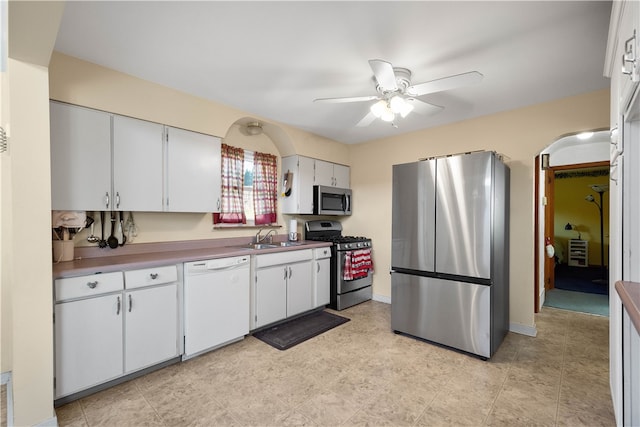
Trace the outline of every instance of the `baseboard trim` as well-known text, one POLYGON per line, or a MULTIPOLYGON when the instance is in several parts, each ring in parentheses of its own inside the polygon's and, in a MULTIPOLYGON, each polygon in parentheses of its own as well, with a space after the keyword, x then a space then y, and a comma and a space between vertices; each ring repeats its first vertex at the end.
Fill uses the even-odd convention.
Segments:
POLYGON ((537 336, 537 329, 534 324, 534 326, 529 326, 513 322, 511 322, 509 326, 509 331, 512 332, 528 336, 535 337, 537 336))
POLYGON ((391 297, 377 294, 373 294, 372 299, 375 301, 385 303, 387 304, 391 304, 391 297))
POLYGON ((55 416, 51 418, 43 421, 37 424, 35 424, 35 426, 42 427, 58 427, 57 417, 55 416))

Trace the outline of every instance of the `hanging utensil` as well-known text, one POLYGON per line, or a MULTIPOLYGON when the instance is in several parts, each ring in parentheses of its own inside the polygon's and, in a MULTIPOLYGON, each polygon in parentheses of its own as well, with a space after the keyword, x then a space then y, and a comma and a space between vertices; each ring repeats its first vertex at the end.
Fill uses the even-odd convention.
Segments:
POLYGON ((127 240, 128 243, 132 243, 135 236, 136 238, 138 233, 138 228, 134 221, 133 215, 134 214, 130 211, 127 219, 125 223, 126 232, 127 240))
POLYGON ((100 212, 101 223, 101 227, 102 231, 101 234, 101 238, 98 243, 99 248, 104 248, 108 245, 104 238, 105 217, 105 215, 104 210, 100 212))
POLYGON ((115 228, 116 222, 115 213, 113 210, 111 213, 111 235, 107 238, 107 243, 110 248, 114 249, 118 247, 118 240, 115 236, 115 228))
POLYGON ((121 244, 120 242, 119 246, 124 246, 127 240, 127 238, 125 234, 124 225, 124 214, 121 210, 119 213, 119 227, 121 239, 121 244))
POLYGON ((91 243, 97 243, 101 240, 96 236, 94 234, 95 219, 91 216, 87 216, 87 226, 90 226, 90 234, 87 238, 87 241, 91 243))

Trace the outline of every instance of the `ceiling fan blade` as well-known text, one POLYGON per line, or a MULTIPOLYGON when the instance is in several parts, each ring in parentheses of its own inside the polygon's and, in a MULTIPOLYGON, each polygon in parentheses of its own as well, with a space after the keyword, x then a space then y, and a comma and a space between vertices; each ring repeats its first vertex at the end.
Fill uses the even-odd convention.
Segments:
POLYGON ((350 97, 330 98, 322 98, 314 99, 314 102, 337 103, 361 102, 379 99, 379 97, 375 95, 369 96, 350 97))
POLYGON ((420 96, 432 93, 439 92, 478 83, 482 80, 483 76, 482 74, 476 71, 475 71, 465 73, 434 80, 427 82, 410 86, 406 90, 406 94, 413 96, 420 96))
POLYGON ((425 102, 416 98, 407 98, 406 101, 413 107, 413 111, 423 115, 432 115, 441 111, 445 108, 443 107, 425 102))
POLYGON ((396 77, 393 68, 392 64, 386 61, 376 59, 368 61, 378 84, 384 91, 396 91, 398 88, 396 81, 396 77))
POLYGON ((376 118, 376 116, 372 113, 370 112, 362 118, 356 125, 356 127, 365 127, 370 125, 376 118))

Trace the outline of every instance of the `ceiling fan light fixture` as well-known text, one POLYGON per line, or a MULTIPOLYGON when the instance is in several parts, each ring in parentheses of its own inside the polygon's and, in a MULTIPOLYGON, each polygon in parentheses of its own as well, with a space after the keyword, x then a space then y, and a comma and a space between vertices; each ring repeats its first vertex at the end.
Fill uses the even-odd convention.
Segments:
POLYGON ((371 113, 375 115, 377 118, 381 118, 384 113, 387 109, 387 104, 384 100, 380 100, 372 105, 370 108, 371 113))
POLYGON ((395 115, 391 109, 387 107, 381 116, 380 119, 386 122, 391 122, 395 119, 395 115))

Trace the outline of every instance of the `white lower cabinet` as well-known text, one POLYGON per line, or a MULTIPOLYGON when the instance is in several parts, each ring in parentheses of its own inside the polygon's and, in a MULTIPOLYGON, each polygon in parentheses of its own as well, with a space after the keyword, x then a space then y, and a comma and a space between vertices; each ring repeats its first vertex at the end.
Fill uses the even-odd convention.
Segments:
POLYGON ((313 309, 312 249, 305 250, 289 251, 255 256, 254 264, 255 278, 252 288, 252 330, 284 319, 291 316, 313 309))
POLYGON ((168 285, 145 289, 136 290, 125 293, 125 304, 126 308, 125 319, 125 373, 130 373, 178 356, 178 333, 177 284, 173 283, 168 285))
POLYGON ((286 272, 286 267, 282 265, 258 269, 256 273, 255 294, 256 302, 256 306, 254 318, 256 328, 278 321, 287 317, 287 284, 285 276, 286 272))
POLYGON ((123 371, 123 359, 122 297, 119 293, 76 301, 59 303, 55 307, 55 369, 56 373, 55 392, 56 399, 119 377, 123 371))
POLYGON ((325 306, 330 303, 330 265, 331 249, 328 247, 314 249, 313 292, 313 307, 315 308, 325 306))
POLYGON ((55 399, 62 398, 176 357, 180 354, 179 335, 180 328, 179 305, 179 293, 180 285, 177 278, 177 267, 173 265, 124 273, 118 272, 61 279, 55 281, 55 399))
POLYGON ((312 266, 312 261, 306 261, 287 266, 288 273, 287 280, 287 318, 294 315, 313 309, 313 299, 312 266))

